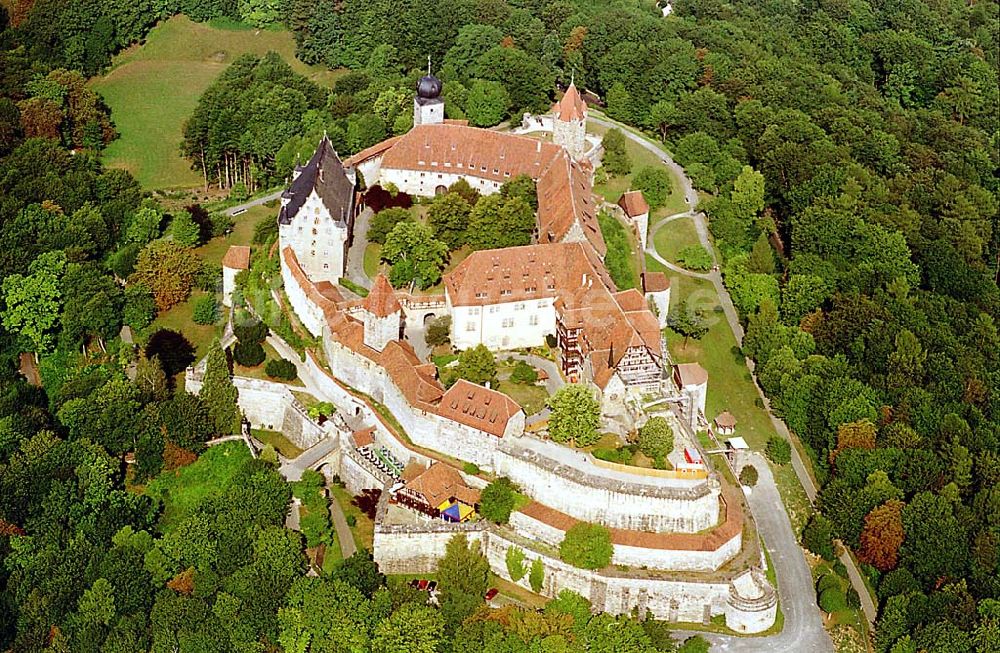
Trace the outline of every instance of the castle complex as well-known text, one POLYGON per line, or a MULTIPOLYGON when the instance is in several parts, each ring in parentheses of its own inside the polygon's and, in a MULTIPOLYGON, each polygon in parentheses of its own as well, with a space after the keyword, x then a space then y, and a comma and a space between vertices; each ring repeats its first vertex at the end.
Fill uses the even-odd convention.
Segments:
MULTIPOLYGON (((667 354, 660 330, 669 302, 669 285, 661 275, 643 276, 643 290, 618 291, 603 264, 606 248, 597 221, 598 204, 592 193, 592 164, 585 157, 586 108, 573 84, 553 109, 552 143, 445 120, 440 81, 429 75, 418 82, 413 129, 341 161, 325 137, 307 165, 300 167, 280 203, 278 247, 285 297, 301 324, 322 342, 324 363, 307 351, 308 376, 343 413, 366 428, 332 427, 326 436, 339 439, 329 467, 354 493, 366 488, 384 489, 376 518, 374 557, 386 573, 432 572, 448 538, 461 531, 478 540, 495 573, 507 579, 506 552, 514 547, 545 565, 544 595, 551 596, 566 588, 582 593, 598 609, 616 613, 638 610, 664 619, 700 622, 721 613, 734 631, 761 632, 774 623, 776 595, 758 568, 761 561, 756 537, 743 540, 747 515, 740 496, 703 463, 675 465, 674 470, 648 470, 605 462, 535 435, 522 408, 504 393, 461 380, 446 388, 438 378, 436 365, 421 359, 406 337, 407 327, 435 316, 451 316, 451 343, 459 350, 480 344, 499 352, 551 344, 564 382, 589 384, 600 398, 604 419, 643 420, 642 402, 651 397, 703 408, 707 376, 690 366, 668 375, 667 354), (474 252, 444 277, 443 294, 419 295, 397 290, 380 274, 365 298, 349 298, 335 285, 344 274, 356 216, 365 207, 357 187, 392 184, 401 192, 431 198, 461 178, 483 194, 497 193, 505 181, 525 173, 537 183, 538 213, 534 245, 474 252), (472 518, 484 480, 450 465, 455 458, 513 480, 532 501, 501 527, 472 518), (570 526, 580 521, 603 524, 611 532, 615 570, 589 571, 568 566, 552 553, 570 526)), ((287 397, 269 399, 260 380, 239 382, 241 407, 253 425, 272 429, 303 418, 287 409, 287 397)), ((196 369, 186 379, 192 392, 201 386, 196 369)), ((682 425, 670 414, 676 432, 682 425)))

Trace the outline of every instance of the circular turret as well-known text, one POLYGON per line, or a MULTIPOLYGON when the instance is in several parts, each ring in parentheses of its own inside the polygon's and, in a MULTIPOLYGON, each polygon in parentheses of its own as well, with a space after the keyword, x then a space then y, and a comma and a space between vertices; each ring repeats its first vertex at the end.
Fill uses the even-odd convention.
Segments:
POLYGON ((428 99, 435 99, 439 97, 442 91, 443 86, 441 81, 435 76, 429 74, 419 79, 417 86, 417 94, 419 98, 428 99))

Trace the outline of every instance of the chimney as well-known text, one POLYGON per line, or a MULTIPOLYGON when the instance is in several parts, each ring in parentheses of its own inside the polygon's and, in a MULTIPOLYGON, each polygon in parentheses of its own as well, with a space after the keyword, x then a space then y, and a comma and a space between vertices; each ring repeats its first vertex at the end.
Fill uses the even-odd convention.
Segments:
POLYGON ((536 153, 540 153, 541 151, 541 144, 542 144, 540 140, 539 139, 536 143, 536 153))

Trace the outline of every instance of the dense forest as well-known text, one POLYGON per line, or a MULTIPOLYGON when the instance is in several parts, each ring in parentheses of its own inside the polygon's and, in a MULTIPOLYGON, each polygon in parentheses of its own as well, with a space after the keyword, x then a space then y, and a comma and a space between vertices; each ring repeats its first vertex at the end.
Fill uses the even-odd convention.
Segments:
POLYGON ((607 114, 663 140, 709 198, 702 204, 723 257, 726 283, 747 324, 744 351, 756 360, 760 383, 807 451, 823 485, 816 514, 801 535, 808 549, 832 558, 834 538, 855 550, 877 591, 880 613, 874 645, 879 653, 999 651, 1000 647, 1000 319, 998 194, 1000 190, 1000 15, 996 2, 865 1, 743 2, 677 0, 668 20, 650 3, 589 0, 408 0, 116 0, 18 0, 0 22, 0 273, 3 277, 0 394, 0 646, 18 651, 305 650, 343 627, 389 643, 400 624, 444 625, 445 638, 432 650, 522 651, 669 649, 655 626, 587 616, 572 596, 544 616, 477 614, 478 586, 463 586, 452 608, 428 612, 393 590, 360 558, 329 578, 302 580, 301 544, 280 525, 287 491, 266 463, 248 463, 232 493, 197 506, 184 521, 185 543, 162 522, 162 501, 125 490, 123 456, 136 451, 138 480, 187 461, 220 426, 211 408, 172 390, 166 379, 187 364, 142 357, 144 373, 129 381, 116 336, 122 323, 140 328, 197 283, 212 288, 217 274, 193 264, 188 247, 226 226, 212 224, 194 207, 170 219, 126 173, 101 168, 98 151, 116 134, 105 106, 83 83, 161 17, 182 11, 198 20, 228 17, 262 25, 284 17, 304 61, 351 69, 329 91, 318 88, 272 57, 236 62, 204 96, 185 133, 185 153, 212 184, 260 187, 282 180, 325 131, 345 155, 410 128, 411 89, 430 58, 445 87, 447 113, 483 125, 545 108, 571 76, 605 100, 607 114), (38 352, 45 391, 28 386, 14 372, 19 351, 38 352), (300 624, 316 596, 330 596, 328 622, 300 624), (98 339, 112 353, 95 364, 80 359, 80 349, 98 339), (157 240, 169 222, 176 238, 170 247, 157 240), (167 269, 175 274, 164 287, 153 287, 167 269))

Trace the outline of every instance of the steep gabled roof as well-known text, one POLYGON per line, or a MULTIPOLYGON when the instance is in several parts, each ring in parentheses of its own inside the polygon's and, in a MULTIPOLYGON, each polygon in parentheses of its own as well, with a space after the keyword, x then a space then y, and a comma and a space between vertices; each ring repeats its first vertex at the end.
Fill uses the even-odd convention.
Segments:
POLYGON ((565 122, 583 120, 586 116, 586 107, 581 96, 576 87, 575 83, 571 83, 561 99, 553 107, 555 118, 565 122))
POLYGON ((282 206, 278 219, 280 224, 289 225, 311 193, 315 191, 333 219, 347 222, 353 209, 354 193, 354 183, 348 174, 328 137, 324 135, 315 153, 306 166, 299 169, 299 173, 281 197, 289 201, 282 206))
POLYGON ((397 299, 394 291, 385 274, 378 274, 368 295, 364 300, 362 304, 367 311, 378 317, 385 317, 393 314, 401 310, 401 305, 397 299))
POLYGON ((625 192, 619 200, 618 204, 625 212, 630 217, 635 217, 644 214, 648 214, 650 209, 641 190, 637 190, 625 192))

